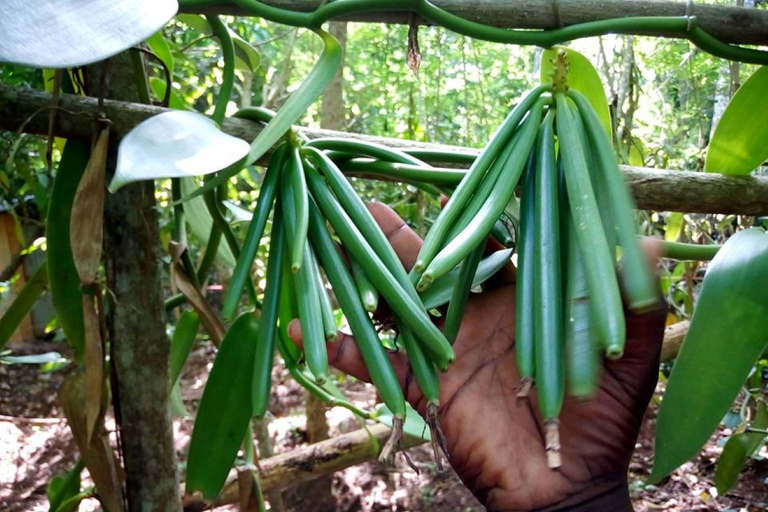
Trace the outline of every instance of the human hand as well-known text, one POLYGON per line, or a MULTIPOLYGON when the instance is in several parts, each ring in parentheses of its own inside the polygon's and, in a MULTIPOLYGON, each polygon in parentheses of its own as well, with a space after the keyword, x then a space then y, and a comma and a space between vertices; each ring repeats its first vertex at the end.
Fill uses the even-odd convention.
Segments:
MULTIPOLYGON (((452 466, 465 483, 489 510, 564 510, 617 511, 632 510, 626 483, 626 473, 644 412, 655 388, 663 329, 664 307, 643 315, 626 314, 627 340, 624 356, 618 361, 606 361, 597 395, 587 402, 567 396, 560 417, 562 468, 554 471, 548 467, 544 446, 543 422, 537 410, 535 390, 526 398, 516 397, 520 381, 515 360, 515 296, 514 271, 511 266, 501 270, 483 293, 471 296, 455 345, 456 361, 440 378, 441 391, 439 416, 452 466)), ((372 203, 369 208, 406 268, 413 266, 422 241, 391 209, 380 203, 372 203)), ((328 345, 328 362, 340 370, 363 380, 371 381, 351 336, 341 335, 336 343, 328 345)), ((406 354, 398 353, 390 357, 408 401, 424 416, 427 404, 410 373, 406 354)), ((300 325, 294 320, 289 329, 290 337, 301 343, 300 325)))

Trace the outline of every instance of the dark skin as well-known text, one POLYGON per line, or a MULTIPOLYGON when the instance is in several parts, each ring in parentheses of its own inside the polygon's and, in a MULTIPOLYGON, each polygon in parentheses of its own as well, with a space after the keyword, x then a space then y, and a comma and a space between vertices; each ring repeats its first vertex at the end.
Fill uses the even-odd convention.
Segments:
MULTIPOLYGON (((656 385, 665 313, 663 306, 643 315, 627 314, 627 342, 624 355, 619 361, 606 361, 597 395, 590 402, 567 397, 560 416, 562 467, 554 472, 548 466, 544 449, 543 424, 536 407, 535 389, 528 398, 517 398, 520 380, 515 363, 514 269, 510 266, 501 271, 483 293, 472 295, 454 347, 457 359, 448 371, 440 376, 441 393, 440 422, 444 433, 452 467, 489 511, 511 511, 555 510, 632 511, 627 492, 626 474, 643 415, 656 385)), ((415 262, 422 241, 390 208, 374 202, 369 208, 407 269, 415 262)), ((329 362, 338 369, 363 380, 371 380, 350 335, 341 335, 338 342, 328 346, 329 362)), ((405 354, 393 354, 392 361, 408 400, 424 416, 427 404, 410 374, 405 354)), ((299 343, 301 335, 298 322, 291 323, 290 334, 299 343)))

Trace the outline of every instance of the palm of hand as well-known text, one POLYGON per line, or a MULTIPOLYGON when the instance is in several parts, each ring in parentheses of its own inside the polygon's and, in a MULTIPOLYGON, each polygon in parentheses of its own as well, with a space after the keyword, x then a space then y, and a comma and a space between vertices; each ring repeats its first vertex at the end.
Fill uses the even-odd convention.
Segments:
MULTIPOLYGON (((626 471, 645 408, 654 390, 658 368, 658 344, 650 340, 660 340, 663 327, 659 314, 640 317, 628 317, 627 331, 630 335, 626 353, 622 360, 606 364, 599 391, 593 400, 586 402, 567 397, 560 418, 563 467, 555 472, 548 467, 544 450, 543 425, 536 407, 535 392, 527 398, 518 398, 519 375, 516 368, 514 349, 514 286, 510 284, 471 298, 456 345, 457 361, 441 379, 441 403, 440 418, 454 469, 490 510, 532 510, 563 503, 570 499, 583 499, 626 481, 626 471)), ((407 396, 423 414, 423 402, 414 391, 407 396)))
MULTIPOLYGON (((496 280, 496 288, 470 298, 454 348, 458 359, 440 379, 441 391, 440 423, 444 432, 452 466, 467 485, 490 510, 542 510, 583 500, 626 482, 626 471, 645 409, 655 387, 664 315, 662 309, 643 316, 627 316, 627 346, 622 360, 606 363, 599 390, 594 400, 583 402, 567 397, 559 419, 562 450, 562 469, 554 471, 548 467, 544 449, 543 426, 536 408, 535 389, 528 398, 518 398, 519 375, 516 368, 514 348, 514 306, 515 292, 513 272, 506 268, 496 280)), ((421 244, 419 237, 388 207, 374 202, 369 208, 407 269, 412 266, 421 244)), ((329 362, 338 369, 362 379, 371 381, 350 335, 342 335, 337 343, 328 346, 329 362)), ((399 376, 408 401, 424 416, 427 404, 410 374, 406 355, 399 353, 392 356, 393 367, 399 376)), ((299 323, 294 320, 290 329, 291 337, 301 342, 299 323)))

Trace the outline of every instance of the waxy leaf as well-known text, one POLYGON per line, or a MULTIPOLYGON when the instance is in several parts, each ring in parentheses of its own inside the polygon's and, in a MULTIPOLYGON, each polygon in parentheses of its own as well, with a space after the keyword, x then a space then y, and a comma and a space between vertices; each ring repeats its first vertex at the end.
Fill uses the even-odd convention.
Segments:
MULTIPOLYGON (((714 480, 718 493, 721 497, 732 488, 749 456, 753 454, 763 443, 766 436, 761 432, 739 432, 731 436, 725 445, 722 453, 718 460, 714 480)), ((759 401, 756 414, 750 426, 755 429, 764 430, 768 425, 768 407, 765 402, 759 401)))
POLYGON ((761 67, 740 87, 728 104, 716 128, 709 145, 704 168, 705 172, 715 172, 728 175, 746 175, 759 166, 768 158, 768 98, 765 93, 768 88, 768 67, 761 67))
POLYGON ((581 54, 572 49, 560 46, 555 46, 543 51, 541 58, 540 75, 542 83, 551 82, 554 70, 553 62, 559 50, 565 50, 569 64, 568 81, 569 88, 576 90, 583 94, 587 99, 597 114, 609 140, 613 140, 612 133, 612 126, 608 104, 600 76, 589 60, 581 54))
POLYGON ((259 327, 258 320, 253 313, 245 313, 236 319, 225 336, 218 351, 200 402, 189 448, 186 478, 186 493, 201 491, 205 499, 213 499, 220 493, 235 459, 248 427, 252 409, 251 396, 256 339, 259 327))
POLYGON ((657 423, 655 463, 649 481, 657 481, 694 456, 701 449, 726 413, 742 387, 750 371, 768 343, 768 236, 762 229, 753 228, 739 232, 729 239, 712 261, 705 277, 690 328, 673 368, 661 406, 657 423))
MULTIPOLYGON (((199 196, 183 201, 183 207, 186 221, 189 226, 192 233, 200 240, 203 245, 207 245, 213 224, 213 219, 203 198, 199 196)), ((231 268, 235 267, 236 263, 236 259, 227 243, 220 243, 217 252, 217 260, 221 263, 231 268)), ((185 198, 193 194, 198 188, 193 178, 181 178, 180 183, 182 198, 185 198)))
POLYGON ((121 187, 132 182, 151 179, 196 176, 213 173, 236 164, 248 154, 249 145, 244 141, 223 133, 213 121, 198 113, 172 110, 146 119, 129 132, 120 143, 115 174, 109 187, 110 192, 115 192, 121 187))
POLYGON ((74 262, 71 244, 70 227, 71 214, 78 185, 88 163, 90 154, 90 142, 70 138, 64 147, 51 194, 46 224, 48 278, 53 305, 56 312, 58 321, 70 345, 74 348, 76 361, 81 363, 84 352, 84 331, 82 301, 80 289, 80 279, 74 262))
POLYGON ((129 48, 146 39, 167 23, 178 10, 177 0, 36 0, 4 0, 0 5, 0 62, 8 62, 36 67, 65 68, 81 66, 102 60, 129 48))
POLYGON ((177 323, 171 340, 169 369, 170 379, 172 386, 176 384, 193 345, 200 325, 200 319, 198 313, 194 311, 186 311, 181 314, 177 323))

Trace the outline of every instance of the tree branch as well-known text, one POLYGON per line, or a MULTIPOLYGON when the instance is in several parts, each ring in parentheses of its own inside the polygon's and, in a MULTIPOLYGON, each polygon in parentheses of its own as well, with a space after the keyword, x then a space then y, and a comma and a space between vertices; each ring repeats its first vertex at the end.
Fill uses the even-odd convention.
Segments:
MULTIPOLYGON (((708 173, 641 168, 621 166, 639 208, 651 210, 752 215, 768 215, 768 177, 734 177, 708 173)), ((50 105, 51 97, 48 93, 0 86, 0 129, 17 130, 21 127, 27 132, 45 135, 48 131, 48 118, 40 113, 50 105)), ((63 137, 91 138, 91 124, 87 121, 97 115, 97 100, 62 94, 54 134, 63 137)), ((166 111, 162 108, 123 102, 104 100, 104 113, 112 123, 113 132, 119 137, 150 116, 166 111)), ((392 147, 441 151, 451 151, 472 155, 477 154, 476 150, 451 146, 333 131, 303 128, 302 132, 310 138, 326 137, 330 136, 372 141, 392 147)), ((260 133, 263 125, 240 119, 228 118, 223 125, 223 131, 250 142, 260 133)))
MULTIPOLYGON (((739 44, 768 44, 768 11, 733 6, 694 4, 692 8, 687 7, 687 2, 681 1, 646 0, 558 0, 559 20, 553 5, 553 0, 528 0, 521 2, 502 0, 478 0, 470 3, 465 0, 431 0, 433 4, 448 12, 473 21, 497 27, 531 29, 551 29, 566 26, 592 21, 626 17, 649 16, 695 16, 699 27, 724 42, 739 44)), ((408 24, 411 14, 407 12, 388 11, 383 8, 380 12, 372 12, 337 18, 341 21, 358 21, 408 24)), ((313 11, 323 4, 324 0, 266 0, 265 4, 296 11, 313 11)), ((188 12, 248 15, 246 11, 231 3, 209 7, 188 8, 188 12)), ((676 34, 656 32, 647 35, 669 37, 681 37, 676 34)))

